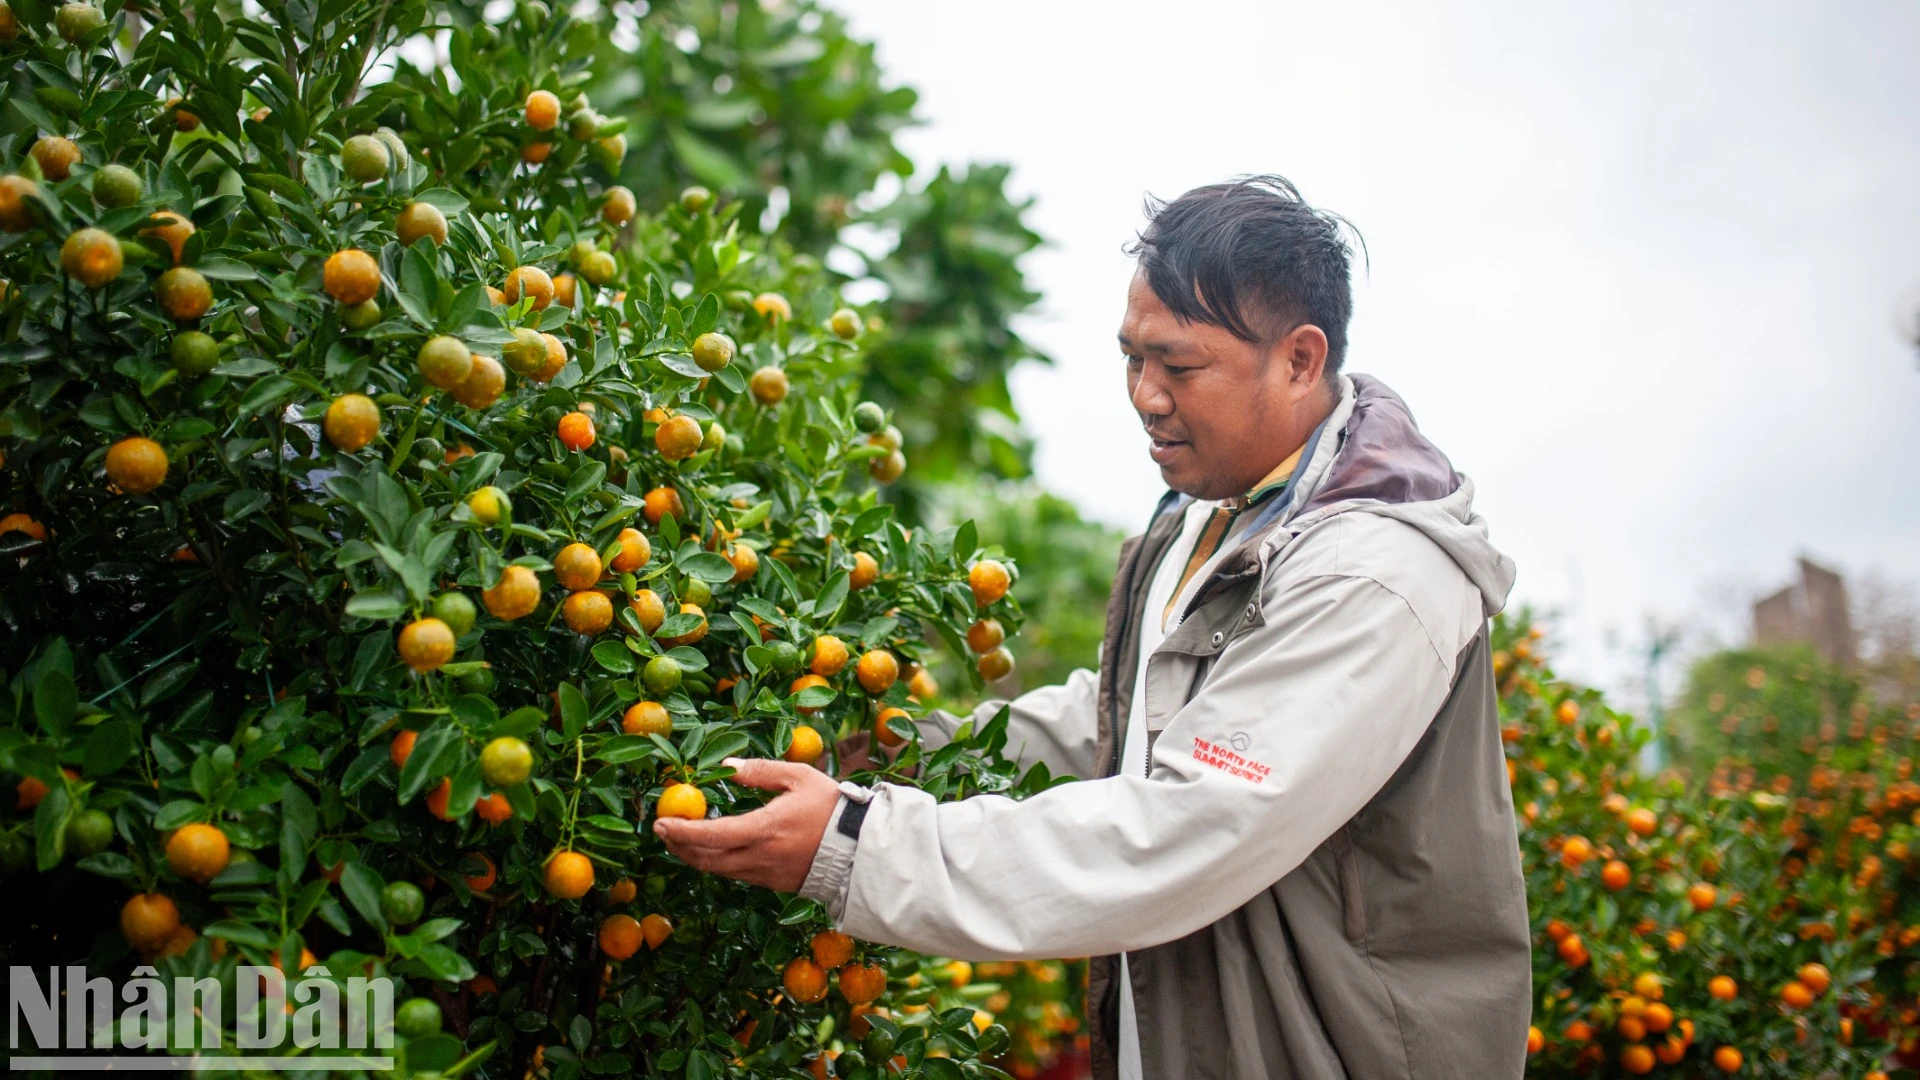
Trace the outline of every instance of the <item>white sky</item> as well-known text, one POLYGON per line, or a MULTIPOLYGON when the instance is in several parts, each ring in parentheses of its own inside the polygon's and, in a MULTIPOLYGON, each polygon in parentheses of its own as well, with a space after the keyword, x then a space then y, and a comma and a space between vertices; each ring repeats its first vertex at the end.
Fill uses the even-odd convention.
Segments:
POLYGON ((1115 335, 1130 265, 1119 250, 1141 223, 1140 201, 1247 172, 1278 171, 1359 226, 1371 249, 1371 274, 1357 268, 1350 369, 1379 375, 1406 397, 1425 429, 1475 481, 1495 538, 1520 564, 1516 600, 1556 609, 1563 671, 1619 687, 1649 615, 1692 621, 1712 612, 1705 595, 1784 584, 1794 554, 1920 580, 1920 364, 1896 331, 1896 311, 1920 293, 1920 11, 1913 3, 1321 4, 1187 0, 1183 3, 836 0, 892 77, 919 88, 924 125, 902 141, 922 164, 1011 161, 1016 192, 1038 197, 1030 222, 1053 242, 1026 264, 1045 306, 1022 330, 1058 362, 1016 375, 1016 400, 1039 441, 1039 477, 1092 515, 1136 531, 1162 488, 1125 395, 1115 335))

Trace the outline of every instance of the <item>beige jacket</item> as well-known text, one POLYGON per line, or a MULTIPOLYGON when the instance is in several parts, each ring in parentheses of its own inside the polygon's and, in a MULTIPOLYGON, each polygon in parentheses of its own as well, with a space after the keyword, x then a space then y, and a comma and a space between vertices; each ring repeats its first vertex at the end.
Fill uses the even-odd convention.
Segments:
MULTIPOLYGON (((986 959, 1131 953, 1146 1075, 1345 1076, 1353 1062, 1372 1066, 1353 1075, 1520 1075, 1530 980, 1524 894, 1484 647, 1485 620, 1503 604, 1513 573, 1471 508, 1472 488, 1418 432, 1398 397, 1365 376, 1342 380, 1341 401, 1311 447, 1292 490, 1251 525, 1190 602, 1179 626, 1147 661, 1146 708, 1152 774, 1115 768, 1137 660, 1131 628, 1180 501, 1164 500, 1154 528, 1123 557, 1103 655, 1118 662, 1012 701, 1008 752, 1087 779, 1018 802, 990 795, 943 805, 908 787, 848 788, 835 822, 851 800, 870 800, 857 842, 831 825, 802 893, 823 901, 845 933, 943 955, 986 959), (1370 1007, 1396 1013, 1395 996, 1422 997, 1445 985, 1424 968, 1397 974, 1370 947, 1368 877, 1383 911, 1417 923, 1424 918, 1406 890, 1462 889, 1463 904, 1428 904, 1437 925, 1375 925, 1398 942, 1427 938, 1459 979, 1480 977, 1470 1010, 1409 1003, 1404 1015, 1431 1014, 1413 1029, 1322 1015, 1301 983, 1379 984, 1370 1007), (1391 802, 1381 835, 1355 836, 1355 825, 1391 802), (1239 988, 1247 955, 1271 986, 1239 988), (1287 936, 1323 926, 1339 943, 1297 942, 1287 936), (1465 788, 1431 782, 1428 772, 1455 776, 1465 788), (1277 926, 1278 937, 1260 941, 1253 924, 1277 926), (1303 884, 1331 874, 1333 890, 1303 884), (1454 866, 1433 866, 1443 848, 1454 866)), ((1096 1036, 1111 1037, 1109 988, 1095 986, 1096 1036)), ((927 739, 937 743, 962 720, 934 716, 927 739)), ((968 719, 983 723, 1000 705, 990 702, 968 719)))

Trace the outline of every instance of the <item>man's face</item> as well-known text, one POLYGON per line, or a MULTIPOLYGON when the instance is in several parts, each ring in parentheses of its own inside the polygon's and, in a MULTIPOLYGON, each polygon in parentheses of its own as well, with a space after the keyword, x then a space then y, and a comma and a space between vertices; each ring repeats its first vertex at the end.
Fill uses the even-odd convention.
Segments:
POLYGON ((1311 324, 1293 328, 1274 343, 1248 343, 1221 327, 1197 323, 1183 324, 1153 292, 1143 274, 1135 274, 1130 285, 1126 313, 1119 335, 1132 403, 1152 441, 1149 451, 1170 488, 1203 499, 1222 499, 1245 494, 1299 446, 1326 410, 1300 407, 1326 399, 1321 378, 1326 350, 1325 334, 1311 324))

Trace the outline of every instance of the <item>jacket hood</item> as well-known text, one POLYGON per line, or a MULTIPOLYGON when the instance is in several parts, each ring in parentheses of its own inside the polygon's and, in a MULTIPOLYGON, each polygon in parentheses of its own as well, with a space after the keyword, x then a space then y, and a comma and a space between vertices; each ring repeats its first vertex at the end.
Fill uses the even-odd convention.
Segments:
POLYGON ((1341 401, 1322 427, 1282 512, 1292 533, 1336 513, 1365 512, 1396 519, 1418 529, 1449 554, 1482 594, 1484 611, 1489 618, 1503 608, 1515 578, 1514 562, 1491 544, 1485 519, 1472 510, 1473 485, 1419 429, 1403 399, 1379 380, 1367 375, 1341 376, 1341 401))

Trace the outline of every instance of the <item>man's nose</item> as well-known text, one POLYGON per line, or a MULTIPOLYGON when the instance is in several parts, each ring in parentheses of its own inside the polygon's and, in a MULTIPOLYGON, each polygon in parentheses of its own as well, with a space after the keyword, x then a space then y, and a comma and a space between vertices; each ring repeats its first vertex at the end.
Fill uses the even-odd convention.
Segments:
POLYGON ((1164 383, 1155 372, 1156 365, 1150 361, 1141 365, 1133 375, 1130 393, 1132 403, 1137 412, 1144 416, 1164 416, 1173 412, 1173 399, 1167 392, 1164 383))

